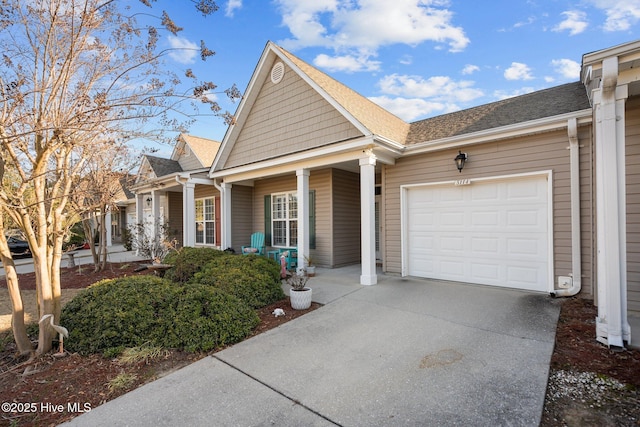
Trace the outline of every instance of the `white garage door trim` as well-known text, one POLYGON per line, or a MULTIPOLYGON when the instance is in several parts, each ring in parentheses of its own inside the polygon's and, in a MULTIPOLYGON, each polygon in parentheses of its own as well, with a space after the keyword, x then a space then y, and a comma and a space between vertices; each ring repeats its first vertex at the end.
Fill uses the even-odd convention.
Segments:
MULTIPOLYGON (((546 200, 547 222, 547 234, 546 238, 547 244, 547 260, 546 285, 546 289, 535 289, 540 291, 549 292, 553 290, 554 277, 553 242, 553 208, 552 171, 547 170, 528 173, 498 176, 470 179, 464 179, 453 181, 446 181, 401 185, 401 241, 402 276, 408 276, 410 271, 409 260, 409 240, 408 236, 409 214, 409 191, 413 188, 418 188, 442 186, 471 185, 478 183, 496 181, 504 181, 531 178, 535 177, 546 178, 547 188, 546 200)), ((496 284, 500 287, 505 285, 496 284)))

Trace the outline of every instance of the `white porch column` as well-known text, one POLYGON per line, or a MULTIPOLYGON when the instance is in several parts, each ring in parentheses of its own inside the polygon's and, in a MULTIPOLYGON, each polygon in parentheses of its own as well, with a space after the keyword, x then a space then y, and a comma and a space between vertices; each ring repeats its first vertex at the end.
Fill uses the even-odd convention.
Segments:
POLYGON ((151 191, 152 204, 151 209, 152 207, 151 220, 152 221, 151 228, 151 232, 154 239, 161 238, 160 233, 160 223, 161 219, 160 214, 160 192, 154 190, 151 191))
MULTIPOLYGON (((137 234, 141 232, 140 224, 144 224, 144 194, 138 193, 135 198, 136 202, 136 216, 135 225, 132 231, 137 234)), ((139 249, 136 249, 136 255, 140 255, 139 249)), ((133 237, 137 238, 138 236, 133 237)))
POLYGON ((228 183, 223 183, 220 185, 221 189, 221 211, 221 244, 220 246, 222 250, 232 247, 232 184, 228 183))
POLYGON ((112 244, 112 220, 111 207, 107 207, 107 210, 105 216, 106 246, 111 248, 112 244))
POLYGON ((144 194, 138 193, 140 194, 136 194, 135 201, 136 199, 136 225, 142 223, 144 220, 143 216, 144 214, 144 194))
POLYGON ((183 185, 183 246, 188 247, 195 247, 195 192, 194 194, 195 184, 192 182, 184 182, 183 185))
POLYGON ((376 157, 373 153, 368 152, 366 158, 361 158, 359 162, 360 168, 361 226, 361 271, 360 283, 363 285, 373 285, 377 283, 375 251, 375 171, 376 157))
POLYGON ((628 95, 627 86, 617 86, 618 68, 618 57, 603 60, 603 75, 601 88, 594 92, 596 153, 597 239, 597 276, 598 316, 596 320, 596 339, 606 345, 623 347, 625 341, 630 342, 630 328, 627 318, 626 233, 625 144, 625 102, 628 95))
POLYGON ((305 257, 309 255, 310 251, 309 218, 309 177, 310 173, 308 169, 301 169, 296 171, 297 179, 297 213, 298 235, 297 271, 300 275, 305 271, 306 265, 305 257))

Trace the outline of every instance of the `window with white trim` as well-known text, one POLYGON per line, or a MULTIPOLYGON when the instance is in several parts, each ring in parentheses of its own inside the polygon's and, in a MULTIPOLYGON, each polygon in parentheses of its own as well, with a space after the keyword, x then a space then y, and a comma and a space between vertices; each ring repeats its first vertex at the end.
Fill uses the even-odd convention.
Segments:
POLYGON ((196 244, 215 245, 215 201, 213 197, 209 198, 197 199, 195 201, 195 211, 196 231, 195 240, 196 244))
POLYGON ((271 197, 272 213, 271 217, 272 241, 272 246, 277 247, 293 247, 297 246, 297 211, 297 192, 286 193, 274 194, 271 197))

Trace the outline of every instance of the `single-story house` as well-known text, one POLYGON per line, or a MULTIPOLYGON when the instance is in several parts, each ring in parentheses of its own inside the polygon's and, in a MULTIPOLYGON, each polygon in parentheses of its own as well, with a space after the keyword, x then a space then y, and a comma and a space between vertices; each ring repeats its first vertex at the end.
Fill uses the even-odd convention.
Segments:
MULTIPOLYGON (((640 316, 640 52, 640 41, 636 41, 583 55, 581 80, 480 106, 411 123, 407 123, 274 43, 267 43, 237 111, 234 124, 228 128, 209 169, 187 170, 178 156, 171 156, 182 167, 162 176, 151 174, 143 189, 151 194, 149 206, 155 217, 162 215, 161 209, 184 213, 184 245, 193 245, 194 212, 198 210, 187 190, 189 183, 207 188, 214 201, 214 217, 221 225, 216 247, 240 249, 255 231, 264 232, 268 249, 297 248, 299 269, 305 268, 305 256, 312 255, 317 265, 331 268, 351 264, 361 264, 360 284, 376 285, 379 272, 543 292, 557 296, 582 295, 598 305, 597 340, 607 345, 622 346, 630 341, 629 316, 640 316), (170 195, 164 205, 155 201, 157 193, 170 195)), ((138 218, 144 215, 146 194, 138 185, 138 218)))
POLYGON ((254 232, 264 232, 268 251, 294 247, 298 254, 298 269, 303 269, 310 254, 317 265, 330 268, 351 264, 361 264, 360 284, 376 285, 378 273, 412 276, 542 292, 557 296, 577 295, 593 299, 598 308, 596 339, 608 346, 622 346, 631 339, 628 317, 640 315, 640 44, 638 40, 582 56, 582 80, 409 124, 272 42, 267 43, 231 125, 220 144, 206 141, 203 149, 212 157, 191 163, 184 150, 199 150, 183 135, 169 161, 146 157, 135 185, 137 218, 162 218, 182 233, 180 241, 189 246, 203 245, 240 250, 254 232))
POLYGON ((177 242, 177 246, 201 246, 220 247, 220 193, 207 174, 220 145, 218 141, 182 133, 178 136, 171 155, 168 159, 151 155, 144 155, 135 182, 131 189, 135 194, 135 203, 127 210, 128 224, 144 224, 149 234, 163 230, 169 239, 177 242))

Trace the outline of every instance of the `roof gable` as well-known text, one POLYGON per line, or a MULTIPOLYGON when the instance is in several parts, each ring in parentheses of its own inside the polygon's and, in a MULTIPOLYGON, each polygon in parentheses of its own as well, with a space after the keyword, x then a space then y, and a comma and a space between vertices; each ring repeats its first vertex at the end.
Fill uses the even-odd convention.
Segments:
MULTIPOLYGON (((254 111, 255 103, 264 95, 263 86, 271 83, 270 74, 272 66, 278 61, 283 62, 286 67, 284 79, 290 78, 293 73, 301 81, 305 82, 334 112, 330 120, 335 121, 332 125, 335 129, 342 127, 345 131, 339 140, 327 138, 315 141, 325 145, 353 137, 357 133, 361 136, 377 136, 401 143, 408 133, 409 125, 386 110, 281 48, 270 42, 265 48, 236 114, 236 122, 229 127, 211 170, 216 171, 230 166, 229 160, 236 144, 243 132, 254 111)), ((254 152, 250 160, 243 160, 244 164, 267 159, 262 152, 254 152)), ((289 147, 291 152, 310 148, 302 144, 289 147)), ((323 124, 310 123, 310 130, 323 124)), ((295 114, 300 114, 299 108, 292 104, 295 114)), ((268 151, 271 157, 284 154, 268 151)), ((237 158, 232 165, 240 164, 237 158)), ((283 133, 288 130, 283 128, 283 133)))
POLYGON ((184 170, 198 169, 211 166, 219 148, 221 143, 217 141, 192 135, 181 133, 178 137, 171 156, 171 160, 178 161, 184 170))
POLYGON ((409 124, 360 94, 288 52, 282 48, 278 47, 290 61, 294 64, 333 99, 373 134, 398 142, 403 142, 409 130, 409 124))

